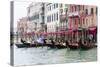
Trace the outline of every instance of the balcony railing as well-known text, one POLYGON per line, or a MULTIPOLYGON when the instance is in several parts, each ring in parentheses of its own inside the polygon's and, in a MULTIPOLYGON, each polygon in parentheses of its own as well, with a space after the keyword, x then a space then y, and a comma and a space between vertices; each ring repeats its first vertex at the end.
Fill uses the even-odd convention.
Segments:
POLYGON ((60 21, 63 22, 61 21, 66 21, 67 17, 65 13, 64 15, 60 15, 60 21))
POLYGON ((69 17, 74 16, 79 16, 79 11, 74 11, 76 12, 68 12, 68 15, 69 17))
POLYGON ((63 31, 67 29, 67 26, 59 26, 58 30, 59 29, 61 31, 63 31))

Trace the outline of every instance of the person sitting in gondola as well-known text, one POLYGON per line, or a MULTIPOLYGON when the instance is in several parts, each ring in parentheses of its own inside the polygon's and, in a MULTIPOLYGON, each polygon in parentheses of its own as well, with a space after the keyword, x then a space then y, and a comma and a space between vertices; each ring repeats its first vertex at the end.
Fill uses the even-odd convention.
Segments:
POLYGON ((73 45, 73 40, 69 40, 69 45, 73 45))
POLYGON ((58 45, 59 43, 60 42, 56 41, 55 45, 58 45))
POLYGON ((61 40, 60 45, 63 45, 63 42, 65 41, 61 40))
POLYGON ((46 41, 47 40, 43 39, 44 44, 46 45, 46 41))
POLYGON ((35 41, 33 39, 32 44, 35 44, 35 41))
POLYGON ((66 44, 66 47, 69 47, 69 43, 66 39, 66 43, 65 41, 66 44))
POLYGON ((61 41, 59 39, 58 44, 59 46, 61 42, 61 41))
POLYGON ((62 39, 60 42, 59 40, 59 45, 63 44, 62 43, 62 39))
POLYGON ((66 46, 66 42, 64 40, 62 45, 65 46, 66 46))
POLYGON ((25 45, 30 45, 30 43, 27 43, 25 40, 21 39, 21 42, 25 45))
POLYGON ((51 40, 52 45, 56 45, 55 44, 54 40, 51 40))
POLYGON ((78 44, 77 41, 75 41, 73 42, 74 46, 77 46, 78 48, 78 44))
POLYGON ((71 45, 71 40, 68 40, 68 42, 69 44, 67 45, 71 45))
POLYGON ((26 42, 26 40, 25 42, 22 38, 21 41, 24 45, 26 42))

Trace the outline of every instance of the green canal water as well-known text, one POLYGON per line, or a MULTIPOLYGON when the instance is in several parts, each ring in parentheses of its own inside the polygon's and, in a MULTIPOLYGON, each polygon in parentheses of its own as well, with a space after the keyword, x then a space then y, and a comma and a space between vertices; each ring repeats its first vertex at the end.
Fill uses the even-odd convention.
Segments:
POLYGON ((42 49, 42 47, 34 48, 20 48, 14 47, 14 63, 15 67, 17 65, 38 65, 38 64, 42 65, 47 64, 54 64, 69 63, 83 62, 96 61, 97 59, 97 48, 95 48, 88 50, 76 50, 62 49, 52 49, 47 47, 43 47, 42 49))

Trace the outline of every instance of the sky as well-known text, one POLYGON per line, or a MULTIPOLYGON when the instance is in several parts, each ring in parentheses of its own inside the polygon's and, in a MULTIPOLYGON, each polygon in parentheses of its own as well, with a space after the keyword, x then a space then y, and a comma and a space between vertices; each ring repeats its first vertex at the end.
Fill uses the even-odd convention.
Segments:
POLYGON ((27 8, 31 2, 27 2, 15 1, 14 4, 14 30, 16 30, 17 24, 17 20, 18 22, 20 18, 27 16, 27 8))

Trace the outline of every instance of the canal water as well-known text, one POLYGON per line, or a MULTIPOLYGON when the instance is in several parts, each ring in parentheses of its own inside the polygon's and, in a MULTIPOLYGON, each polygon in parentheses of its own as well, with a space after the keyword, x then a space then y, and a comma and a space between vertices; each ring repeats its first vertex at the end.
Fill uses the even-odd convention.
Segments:
POLYGON ((88 50, 77 50, 63 49, 52 49, 48 47, 44 47, 30 48, 17 48, 15 45, 14 50, 14 63, 15 67, 17 65, 37 65, 41 64, 39 65, 50 64, 55 64, 68 63, 83 62, 96 61, 97 59, 97 48, 95 48, 88 50))

